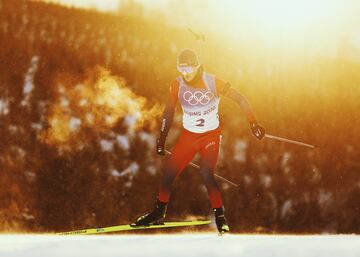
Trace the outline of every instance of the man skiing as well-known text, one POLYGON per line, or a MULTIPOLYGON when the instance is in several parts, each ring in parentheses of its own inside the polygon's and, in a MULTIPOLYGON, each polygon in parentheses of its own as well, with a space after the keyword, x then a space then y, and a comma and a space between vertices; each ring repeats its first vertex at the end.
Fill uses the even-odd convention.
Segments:
POLYGON ((262 139, 265 135, 265 130, 257 122, 250 106, 245 97, 239 93, 226 82, 214 76, 203 71, 203 67, 200 63, 196 53, 190 49, 185 49, 178 55, 177 62, 177 68, 181 75, 174 80, 171 84, 169 98, 164 110, 159 138, 157 140, 157 153, 161 155, 165 155, 165 144, 168 133, 173 121, 176 104, 180 102, 183 112, 183 129, 179 138, 171 154, 164 164, 164 173, 160 185, 155 208, 151 212, 139 217, 131 226, 145 226, 157 224, 161 224, 166 214, 167 205, 169 201, 171 187, 175 179, 193 158, 196 153, 200 152, 200 172, 207 189, 208 194, 215 217, 215 220, 219 233, 229 232, 229 228, 224 214, 224 210, 221 193, 214 177, 214 172, 218 156, 221 133, 221 129, 219 125, 218 107, 220 95, 228 97, 238 103, 245 113, 252 132, 258 139, 262 139))

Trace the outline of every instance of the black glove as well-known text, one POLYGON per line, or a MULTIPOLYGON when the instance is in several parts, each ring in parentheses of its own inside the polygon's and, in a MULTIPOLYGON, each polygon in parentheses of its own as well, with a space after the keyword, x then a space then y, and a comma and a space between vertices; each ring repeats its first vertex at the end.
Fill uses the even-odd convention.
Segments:
POLYGON ((256 122, 252 122, 251 124, 250 122, 250 126, 253 134, 257 139, 261 140, 265 135, 265 129, 256 122))
POLYGON ((165 155, 165 140, 167 139, 160 136, 161 137, 157 139, 156 144, 156 148, 157 154, 161 155, 165 155))

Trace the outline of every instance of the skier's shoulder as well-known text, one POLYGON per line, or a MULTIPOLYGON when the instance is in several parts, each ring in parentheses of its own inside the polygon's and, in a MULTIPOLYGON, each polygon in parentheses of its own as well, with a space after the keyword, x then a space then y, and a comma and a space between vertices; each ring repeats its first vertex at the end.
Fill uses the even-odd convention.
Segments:
POLYGON ((220 94, 225 94, 230 87, 231 86, 229 82, 218 76, 217 75, 205 72, 204 71, 205 76, 207 76, 213 79, 215 83, 216 87, 216 91, 220 94))
POLYGON ((215 80, 216 76, 216 75, 206 71, 203 71, 203 76, 211 78, 214 78, 215 80))
POLYGON ((177 77, 171 81, 170 86, 170 93, 175 94, 173 95, 177 95, 179 90, 180 85, 180 81, 181 77, 177 77))
POLYGON ((222 78, 215 74, 207 72, 204 71, 203 74, 204 77, 210 78, 214 80, 216 84, 227 84, 228 82, 222 78))

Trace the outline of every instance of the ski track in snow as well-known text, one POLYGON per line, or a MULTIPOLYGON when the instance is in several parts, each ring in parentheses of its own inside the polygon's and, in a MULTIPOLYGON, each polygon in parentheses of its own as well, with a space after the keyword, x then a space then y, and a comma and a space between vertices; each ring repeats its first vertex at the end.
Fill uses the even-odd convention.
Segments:
POLYGON ((112 235, 78 236, 36 235, 19 234, 15 235, 0 235, 0 257, 63 257, 67 256, 86 257, 120 256, 129 257, 135 256, 158 257, 181 257, 204 256, 208 257, 219 256, 236 256, 257 257, 261 256, 272 257, 360 257, 360 236, 354 235, 324 235, 302 236, 270 235, 236 235, 230 234, 220 237, 213 233, 195 233, 193 234, 172 234, 166 235, 162 234, 146 235, 112 235))

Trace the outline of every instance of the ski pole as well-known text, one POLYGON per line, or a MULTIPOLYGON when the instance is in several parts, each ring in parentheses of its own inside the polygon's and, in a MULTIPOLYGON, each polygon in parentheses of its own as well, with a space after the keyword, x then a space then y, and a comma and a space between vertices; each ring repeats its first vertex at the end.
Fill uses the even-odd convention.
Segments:
MULTIPOLYGON (((219 175, 214 173, 214 177, 215 176, 221 180, 228 183, 229 184, 236 187, 239 187, 239 185, 219 175)), ((197 169, 200 169, 200 166, 192 162, 190 162, 189 165, 197 169)), ((166 154, 171 155, 172 153, 170 151, 166 150, 165 149, 166 154)))
POLYGON ((309 144, 297 141, 284 138, 268 134, 265 134, 265 138, 267 138, 280 141, 289 143, 298 145, 307 147, 311 148, 315 148, 317 146, 309 144))

